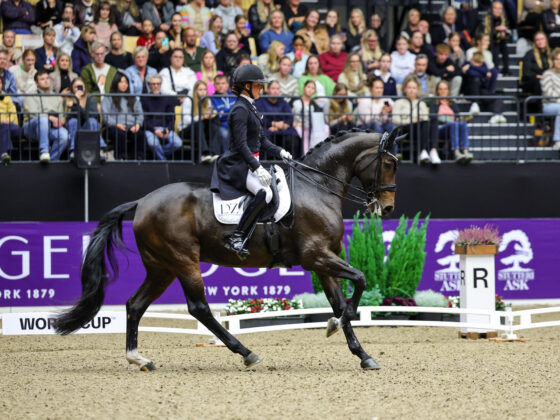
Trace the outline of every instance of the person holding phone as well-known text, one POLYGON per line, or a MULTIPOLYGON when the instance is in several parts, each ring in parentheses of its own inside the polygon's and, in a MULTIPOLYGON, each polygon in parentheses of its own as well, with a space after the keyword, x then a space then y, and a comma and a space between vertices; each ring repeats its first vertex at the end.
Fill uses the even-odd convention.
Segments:
POLYGON ((357 111, 357 124, 359 128, 365 130, 370 129, 378 133, 389 132, 395 128, 391 117, 393 102, 390 98, 383 98, 384 84, 383 80, 373 75, 369 75, 366 84, 369 91, 370 97, 361 98, 358 104, 357 111))
POLYGON ((292 69, 292 75, 298 80, 305 72, 307 61, 310 56, 303 52, 304 46, 304 38, 299 35, 295 35, 292 42, 292 50, 285 55, 290 58, 293 64, 292 69))
POLYGON ((55 38, 54 46, 58 48, 62 52, 71 55, 75 44, 80 37, 80 29, 74 25, 74 7, 70 4, 65 4, 62 14, 62 21, 54 26, 55 38))

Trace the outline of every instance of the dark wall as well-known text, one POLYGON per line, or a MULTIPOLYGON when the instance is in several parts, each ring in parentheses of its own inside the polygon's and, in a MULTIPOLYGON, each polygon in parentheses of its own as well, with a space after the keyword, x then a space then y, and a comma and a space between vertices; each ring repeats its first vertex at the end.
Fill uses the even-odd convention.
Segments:
MULTIPOLYGON (((398 188, 395 213, 391 217, 399 217, 402 213, 410 216, 419 211, 424 215, 430 212, 433 218, 485 218, 560 217, 560 163, 530 163, 524 164, 502 163, 473 164, 465 166, 448 163, 436 168, 428 168, 410 164, 402 164, 397 175, 398 188)), ((0 221, 78 221, 84 218, 84 172, 67 163, 52 163, 46 166, 36 163, 0 165, 0 221)), ((98 220, 107 211, 121 203, 134 200, 161 186, 172 182, 185 181, 208 183, 211 173, 211 166, 182 163, 119 163, 107 163, 100 169, 90 170, 89 182, 90 190, 90 220, 98 220)), ((351 218, 358 207, 348 203, 343 210, 344 218, 351 218)))

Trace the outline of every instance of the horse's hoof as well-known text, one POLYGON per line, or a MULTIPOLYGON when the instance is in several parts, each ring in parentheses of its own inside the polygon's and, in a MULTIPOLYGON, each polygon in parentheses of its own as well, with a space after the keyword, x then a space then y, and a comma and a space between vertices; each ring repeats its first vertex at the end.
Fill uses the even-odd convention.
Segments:
POLYGON ((341 320, 335 317, 331 317, 328 321, 326 334, 327 338, 333 335, 334 334, 341 328, 342 325, 341 320))
POLYGON ((379 370, 380 368, 380 366, 371 358, 367 358, 369 359, 362 360, 361 365, 362 369, 365 370, 379 370))
POLYGON ((156 368, 153 362, 150 361, 150 362, 144 365, 139 369, 142 371, 147 372, 156 370, 156 368))
POLYGON ((246 368, 249 368, 261 363, 261 360, 255 353, 251 352, 250 354, 245 357, 244 358, 244 364, 246 368))

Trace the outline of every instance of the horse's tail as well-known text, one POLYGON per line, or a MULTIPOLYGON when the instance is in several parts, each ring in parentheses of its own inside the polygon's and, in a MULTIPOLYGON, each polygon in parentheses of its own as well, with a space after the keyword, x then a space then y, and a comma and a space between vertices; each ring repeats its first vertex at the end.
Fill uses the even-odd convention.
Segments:
POLYGON ((139 202, 135 201, 120 205, 104 215, 94 232, 81 267, 82 294, 79 300, 72 308, 58 316, 54 324, 56 332, 63 335, 71 334, 93 319, 102 306, 105 295, 105 289, 110 279, 105 260, 105 249, 113 274, 112 278, 118 278, 118 267, 114 253, 114 246, 124 247, 122 240, 122 221, 124 214, 136 208, 139 202))

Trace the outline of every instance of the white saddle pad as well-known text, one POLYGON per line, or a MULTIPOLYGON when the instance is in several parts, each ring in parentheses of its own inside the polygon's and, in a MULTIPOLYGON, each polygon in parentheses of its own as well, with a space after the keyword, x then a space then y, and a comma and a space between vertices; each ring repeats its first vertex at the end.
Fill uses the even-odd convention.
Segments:
MULTIPOLYGON (((243 213, 243 203, 246 196, 242 196, 236 199, 230 200, 224 200, 217 194, 213 192, 213 197, 214 213, 217 220, 223 224, 238 224, 239 221, 243 213)), ((283 169, 277 165, 274 165, 274 170, 276 175, 279 198, 279 205, 277 210, 274 215, 274 220, 277 221, 281 220, 288 212, 291 205, 291 198, 285 175, 283 169)))

